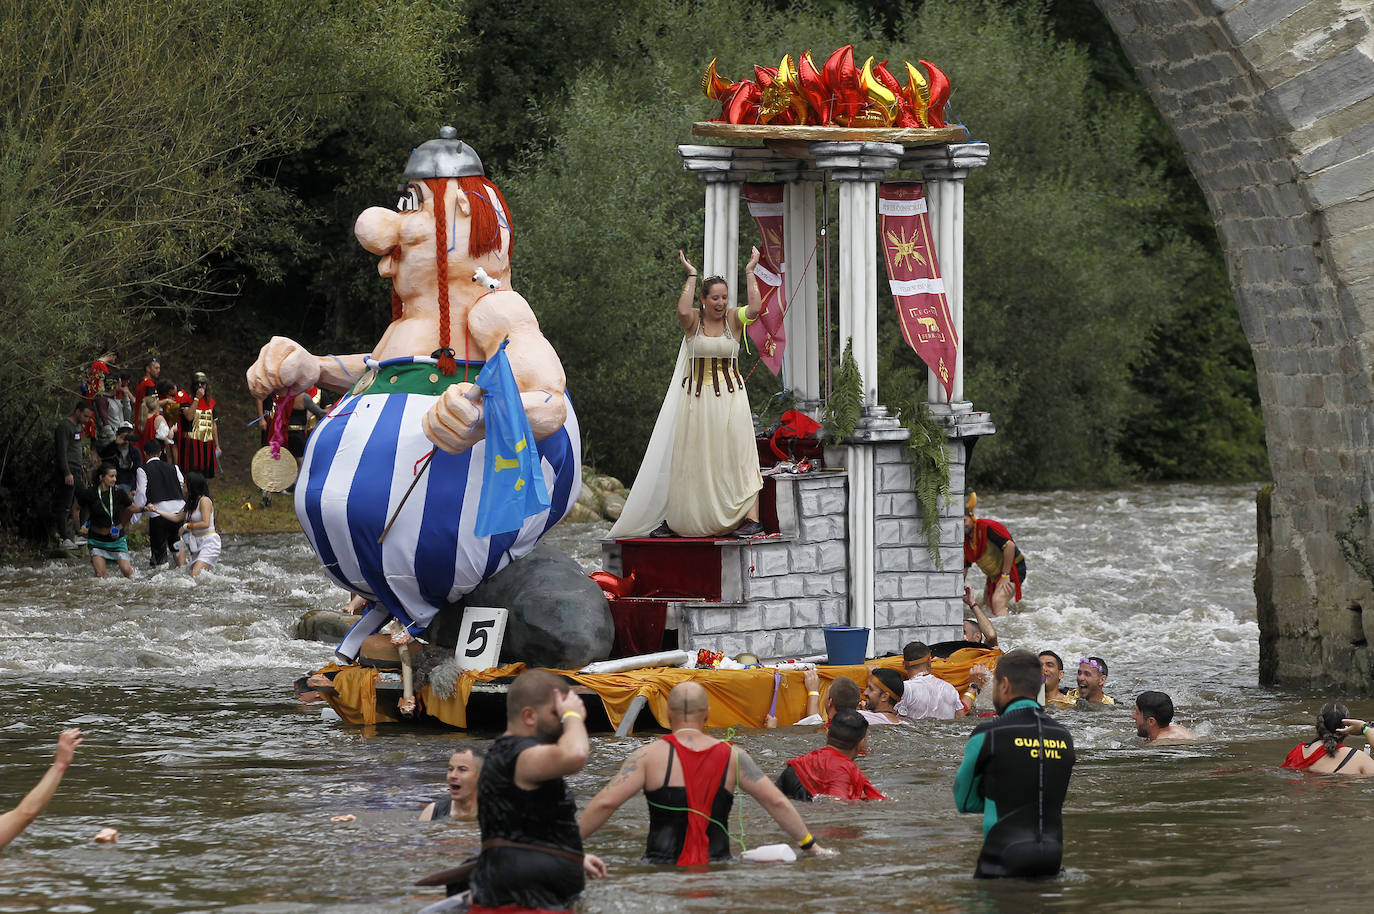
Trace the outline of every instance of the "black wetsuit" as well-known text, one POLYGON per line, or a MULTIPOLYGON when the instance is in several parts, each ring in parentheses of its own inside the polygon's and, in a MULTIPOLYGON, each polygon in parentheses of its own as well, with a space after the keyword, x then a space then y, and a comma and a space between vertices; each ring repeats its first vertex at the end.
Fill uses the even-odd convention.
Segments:
POLYGON ((585 886, 585 874, 579 860, 583 852, 573 798, 563 778, 546 781, 533 790, 524 790, 515 784, 515 768, 519 753, 541 742, 533 737, 504 735, 491 744, 478 784, 478 813, 483 849, 471 881, 474 904, 492 907, 507 905, 552 909, 566 909, 585 886), (551 848, 554 853, 532 848, 503 846, 487 847, 493 839, 551 848))
POLYGON ((961 812, 984 812, 984 842, 975 873, 979 877, 1030 877, 1055 875, 1061 867, 1063 847, 1062 808, 1075 756, 1071 734, 1033 700, 1023 698, 1013 701, 998 717, 985 721, 973 730, 953 786, 956 805, 961 812))
MULTIPOLYGON (((669 759, 662 786, 653 790, 645 789, 644 793, 649 809, 649 824, 646 844, 645 861, 658 864, 677 864, 684 848, 689 820, 687 793, 686 786, 673 787, 668 784, 677 755, 676 747, 669 742, 669 759)), ((730 840, 723 826, 729 819, 733 802, 733 793, 724 786, 730 770, 727 766, 712 800, 709 814, 712 820, 706 823, 709 859, 714 861, 731 859, 730 840)))
POLYGON ((791 765, 787 763, 774 783, 788 799, 804 802, 811 802, 814 798, 810 791, 805 787, 791 765))

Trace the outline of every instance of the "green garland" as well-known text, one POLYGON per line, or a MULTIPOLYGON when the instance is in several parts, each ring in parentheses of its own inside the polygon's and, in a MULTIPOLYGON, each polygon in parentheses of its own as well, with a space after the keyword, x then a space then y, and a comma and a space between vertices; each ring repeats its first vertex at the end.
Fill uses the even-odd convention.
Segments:
POLYGON ((944 570, 940 549, 941 505, 950 498, 950 458, 944 429, 934 420, 924 401, 915 401, 910 408, 901 411, 901 422, 909 432, 908 455, 913 468, 914 491, 921 513, 922 529, 928 549, 938 569, 944 570))
POLYGON ((828 439, 837 441, 851 438, 862 414, 863 396, 863 379, 852 354, 852 337, 846 344, 830 397, 823 410, 822 419, 828 439))

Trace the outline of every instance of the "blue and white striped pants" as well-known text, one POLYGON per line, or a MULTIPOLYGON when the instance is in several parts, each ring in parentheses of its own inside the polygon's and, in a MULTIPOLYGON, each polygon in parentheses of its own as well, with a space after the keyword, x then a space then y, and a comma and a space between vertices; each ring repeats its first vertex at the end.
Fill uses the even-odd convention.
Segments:
POLYGON ((419 634, 443 606, 459 599, 511 561, 531 551, 538 539, 568 513, 581 491, 579 430, 571 402, 566 399, 567 418, 562 428, 536 444, 552 504, 547 511, 527 518, 521 530, 487 537, 476 537, 474 528, 485 465, 485 439, 457 456, 436 449, 429 467, 398 514, 397 507, 433 446, 423 434, 421 419, 438 398, 426 393, 347 394, 311 434, 295 489, 297 517, 328 574, 341 586, 375 601, 375 606, 355 625, 337 651, 348 660, 355 658, 364 638, 380 629, 392 615, 413 634, 419 634), (377 541, 394 513, 396 518, 383 543, 377 541))

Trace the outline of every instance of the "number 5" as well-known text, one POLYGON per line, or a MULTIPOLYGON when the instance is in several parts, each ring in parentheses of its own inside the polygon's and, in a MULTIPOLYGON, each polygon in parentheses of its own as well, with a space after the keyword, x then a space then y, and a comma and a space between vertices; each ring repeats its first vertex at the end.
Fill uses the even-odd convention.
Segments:
POLYGON ((479 657, 487 648, 490 630, 496 626, 496 620, 474 621, 469 634, 468 645, 464 656, 471 657, 479 657))

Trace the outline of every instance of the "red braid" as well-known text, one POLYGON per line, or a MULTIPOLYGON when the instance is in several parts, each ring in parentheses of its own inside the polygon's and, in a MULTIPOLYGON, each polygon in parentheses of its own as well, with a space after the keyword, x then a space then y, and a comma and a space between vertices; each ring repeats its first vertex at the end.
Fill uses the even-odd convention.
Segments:
POLYGON ((438 280, 439 334, 439 348, 438 367, 444 375, 456 375, 456 360, 450 346, 450 311, 447 258, 448 254, 447 221, 444 201, 447 179, 435 178, 424 181, 433 194, 436 244, 436 264, 438 280))
MULTIPOLYGON (((392 322, 398 321, 402 317, 403 311, 403 303, 399 294, 396 290, 394 280, 391 299, 392 311, 392 322)), ((396 245, 390 253, 393 261, 393 267, 399 263, 402 253, 402 249, 400 245, 396 245)))
MULTIPOLYGON (((498 202, 509 223, 509 209, 499 189, 489 181, 480 176, 458 177, 459 186, 468 197, 471 214, 470 219, 468 253, 475 259, 500 248, 500 224, 493 199, 498 202)), ((512 229, 510 247, 505 253, 508 259, 513 248, 513 233, 512 229)))

